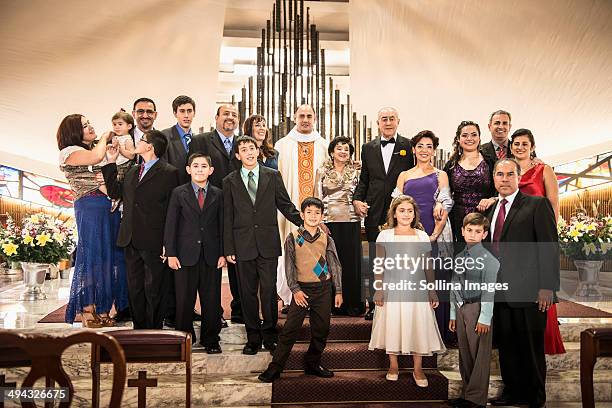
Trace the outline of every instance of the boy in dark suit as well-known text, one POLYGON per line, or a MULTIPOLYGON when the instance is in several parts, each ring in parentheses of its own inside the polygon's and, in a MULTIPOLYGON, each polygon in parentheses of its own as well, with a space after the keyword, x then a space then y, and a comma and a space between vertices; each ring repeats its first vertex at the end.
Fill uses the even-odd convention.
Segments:
POLYGON ((116 145, 110 145, 107 149, 108 164, 102 167, 102 171, 109 196, 114 199, 122 199, 124 208, 117 243, 118 247, 124 247, 127 273, 129 297, 134 329, 162 329, 166 302, 166 287, 171 276, 162 258, 163 234, 168 204, 172 190, 178 185, 179 176, 176 168, 159 159, 164 153, 167 147, 166 137, 158 130, 150 130, 144 134, 137 144, 134 152, 143 158, 143 164, 129 168, 122 183, 117 180, 117 169, 116 162, 119 152, 116 145))
POLYGON ((175 292, 177 302, 176 307, 176 329, 192 333, 192 343, 196 342, 192 319, 193 306, 198 292, 203 316, 200 342, 209 354, 222 353, 219 344, 221 325, 221 268, 225 266, 221 242, 223 234, 223 198, 222 191, 209 183, 208 179, 214 170, 209 156, 196 153, 189 157, 186 170, 191 177, 191 181, 174 189, 169 204, 165 227, 164 242, 169 267, 174 270, 175 292))
MULTIPOLYGON (((241 167, 241 162, 235 157, 235 139, 234 134, 239 124, 239 115, 236 106, 229 104, 224 104, 218 107, 215 119, 215 129, 210 132, 205 133, 194 136, 189 147, 189 155, 196 153, 202 153, 208 155, 211 159, 212 165, 215 170, 209 179, 210 184, 222 189, 222 180, 231 172, 241 167)), ((230 304, 231 312, 231 321, 234 323, 244 323, 239 290, 235 267, 233 264, 229 264, 227 270, 232 300, 230 304)))
POLYGON ((247 342, 242 353, 252 355, 257 353, 262 343, 266 349, 272 351, 276 348, 278 311, 276 299, 276 279, 278 258, 281 254, 281 248, 277 217, 277 210, 281 212, 288 220, 298 226, 302 224, 300 214, 291 201, 286 190, 279 172, 258 164, 259 150, 255 138, 244 136, 236 141, 237 157, 243 165, 223 179, 224 204, 226 209, 224 216, 224 250, 228 262, 236 263, 242 308, 247 334, 247 342), (258 287, 261 300, 261 308, 264 320, 260 325, 259 312, 258 287))
POLYGON ((326 378, 333 377, 333 372, 320 365, 321 356, 325 347, 330 325, 331 310, 332 284, 335 288, 334 306, 338 308, 342 305, 341 266, 333 239, 322 231, 319 226, 322 222, 324 206, 322 201, 314 197, 308 197, 301 202, 301 214, 304 224, 295 234, 290 232, 285 241, 285 270, 288 284, 293 294, 286 321, 279 339, 279 345, 267 370, 257 378, 263 382, 271 382, 280 377, 307 313, 310 312, 311 336, 310 345, 304 359, 306 374, 326 378))

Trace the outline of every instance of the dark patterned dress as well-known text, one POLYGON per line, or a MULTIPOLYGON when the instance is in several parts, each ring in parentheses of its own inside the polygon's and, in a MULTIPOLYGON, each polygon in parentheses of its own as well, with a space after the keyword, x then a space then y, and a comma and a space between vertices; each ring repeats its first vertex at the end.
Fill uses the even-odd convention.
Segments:
POLYGON ((475 169, 471 170, 467 170, 457 163, 447 173, 449 176, 449 183, 453 195, 454 205, 449 215, 455 241, 464 242, 461 230, 463 219, 466 215, 472 212, 477 212, 476 208, 481 199, 493 197, 495 195, 491 177, 491 170, 487 162, 483 159, 475 169))

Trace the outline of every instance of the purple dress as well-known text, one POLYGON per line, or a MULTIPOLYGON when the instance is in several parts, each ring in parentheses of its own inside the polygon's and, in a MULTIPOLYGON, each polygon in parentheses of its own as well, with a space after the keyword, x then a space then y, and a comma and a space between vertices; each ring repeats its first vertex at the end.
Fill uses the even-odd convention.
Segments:
POLYGON ((427 234, 431 235, 435 227, 435 222, 433 216, 433 210, 435 203, 434 196, 438 188, 438 177, 436 172, 429 175, 414 179, 407 180, 404 184, 403 189, 403 194, 408 195, 414 198, 419 208, 420 214, 420 220, 427 234))
POLYGON ((471 170, 467 170, 457 164, 449 171, 449 181, 451 190, 453 193, 454 205, 450 214, 450 220, 455 240, 464 242, 461 232, 461 227, 465 216, 472 212, 477 212, 476 208, 481 199, 491 197, 491 184, 490 171, 487 162, 483 159, 475 169, 471 170))

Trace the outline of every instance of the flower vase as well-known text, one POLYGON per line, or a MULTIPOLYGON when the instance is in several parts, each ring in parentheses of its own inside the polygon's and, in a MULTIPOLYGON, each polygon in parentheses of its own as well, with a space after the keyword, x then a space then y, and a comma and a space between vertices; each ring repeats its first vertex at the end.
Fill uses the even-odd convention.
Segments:
POLYGON ((23 270, 23 280, 26 287, 25 291, 21 295, 20 300, 30 301, 43 300, 47 298, 42 287, 44 283, 47 272, 49 269, 49 264, 26 262, 20 262, 23 270))
POLYGON ((600 297, 601 293, 598 287, 599 273, 604 261, 573 260, 578 272, 578 285, 575 296, 580 297, 600 297))

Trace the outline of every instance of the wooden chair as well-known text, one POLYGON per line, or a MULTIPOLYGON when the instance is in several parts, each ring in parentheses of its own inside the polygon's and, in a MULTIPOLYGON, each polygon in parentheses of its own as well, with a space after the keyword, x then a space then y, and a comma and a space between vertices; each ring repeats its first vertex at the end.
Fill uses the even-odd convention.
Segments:
MULTIPOLYGON (((71 331, 61 335, 50 335, 39 333, 22 333, 12 330, 0 330, 0 366, 5 368, 31 366, 29 373, 21 384, 21 388, 33 387, 37 380, 46 377, 46 385, 50 387, 57 383, 60 387, 69 389, 68 401, 60 402, 59 407, 66 408, 71 405, 74 395, 74 388, 72 382, 63 368, 61 361, 61 357, 65 349, 73 345, 83 343, 89 343, 105 350, 113 364, 113 379, 111 396, 109 408, 120 408, 126 377, 126 368, 125 357, 119 343, 113 338, 103 333, 86 330, 71 331)), ((37 407, 34 402, 22 402, 22 407, 37 407)))
MULTIPOLYGON (((191 401, 191 356, 192 352, 191 333, 169 330, 113 330, 105 333, 115 338, 123 349, 127 363, 157 363, 184 362, 186 370, 186 398, 185 406, 189 408, 191 401)), ((92 373, 92 406, 95 408, 99 407, 100 381, 100 364, 110 362, 110 356, 99 346, 93 344, 91 365, 92 373)), ((157 387, 157 378, 147 378, 146 371, 139 371, 138 379, 128 379, 128 387, 138 387, 138 407, 146 407, 146 387, 157 387)))
POLYGON ((594 366, 598 357, 612 357, 612 328, 592 328, 581 332, 580 351, 580 376, 581 388, 582 406, 588 408, 595 407, 593 381, 593 376, 594 366))

